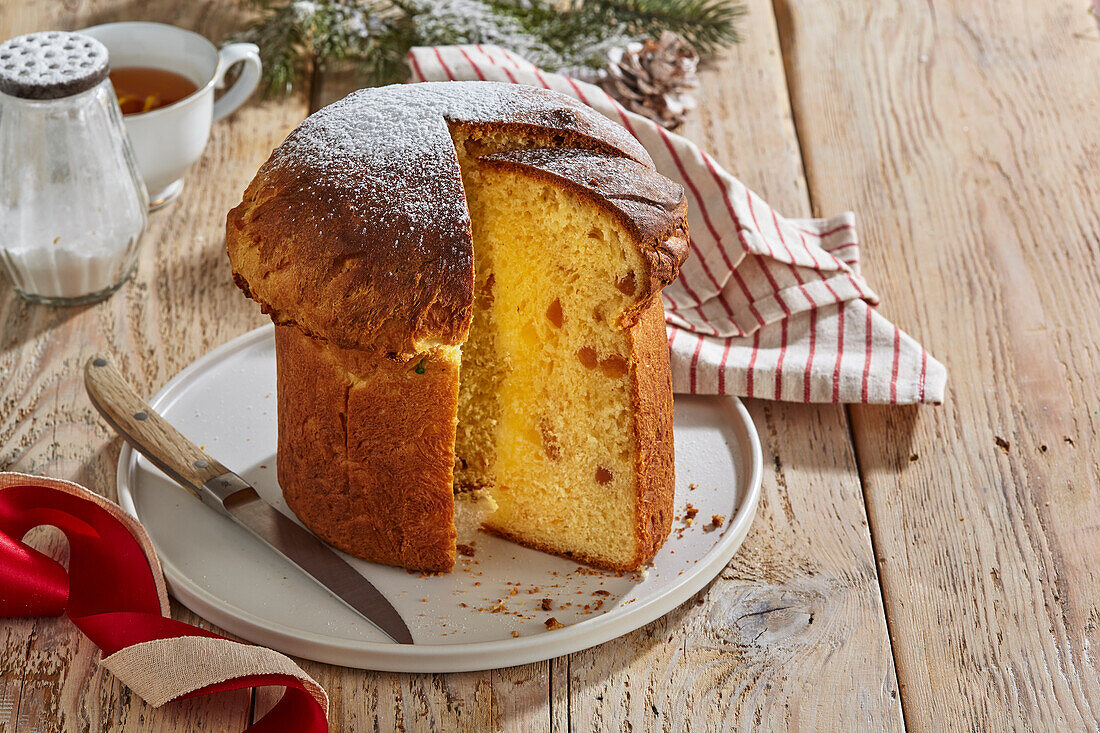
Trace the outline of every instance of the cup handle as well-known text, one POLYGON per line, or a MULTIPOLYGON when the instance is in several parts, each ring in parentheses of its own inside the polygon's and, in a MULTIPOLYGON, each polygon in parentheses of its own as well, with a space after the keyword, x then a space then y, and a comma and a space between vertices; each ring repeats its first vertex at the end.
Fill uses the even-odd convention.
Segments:
POLYGON ((224 85, 224 78, 229 68, 238 62, 244 61, 242 72, 235 83, 213 105, 213 121, 218 121, 235 111, 252 95, 259 83, 262 69, 258 47, 251 43, 232 43, 220 48, 218 69, 215 78, 215 85, 220 88, 224 85))

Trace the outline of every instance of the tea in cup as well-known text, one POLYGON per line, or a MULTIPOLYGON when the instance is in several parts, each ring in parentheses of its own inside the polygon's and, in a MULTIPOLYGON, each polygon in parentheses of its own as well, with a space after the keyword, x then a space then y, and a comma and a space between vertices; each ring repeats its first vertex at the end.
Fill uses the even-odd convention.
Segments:
POLYGON ((201 154, 208 140, 211 124, 233 112, 249 98, 258 85, 262 69, 257 47, 250 43, 232 43, 218 49, 201 35, 170 25, 146 22, 119 22, 94 26, 80 31, 101 41, 108 48, 111 70, 110 77, 124 114, 124 121, 137 162, 149 193, 150 209, 155 209, 174 199, 182 189, 184 175, 201 154), (239 61, 245 64, 236 82, 218 99, 214 100, 214 90, 223 86, 226 72, 239 61))

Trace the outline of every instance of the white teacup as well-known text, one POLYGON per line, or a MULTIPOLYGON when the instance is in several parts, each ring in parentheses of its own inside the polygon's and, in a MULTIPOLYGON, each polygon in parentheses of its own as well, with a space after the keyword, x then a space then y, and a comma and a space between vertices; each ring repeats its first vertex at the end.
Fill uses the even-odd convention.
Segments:
POLYGON ((262 69, 257 47, 250 43, 233 43, 218 49, 201 35, 170 25, 146 22, 118 22, 94 26, 80 31, 101 41, 108 48, 110 65, 114 68, 131 67, 152 67, 175 72, 189 78, 198 88, 192 94, 170 105, 144 113, 125 115, 124 120, 137 163, 148 190, 151 209, 161 206, 175 198, 182 189, 184 176, 189 168, 200 156, 208 140, 211 124, 233 112, 244 103, 257 87, 262 69), (215 102, 214 89, 223 87, 226 71, 238 61, 245 63, 242 72, 231 88, 215 102))

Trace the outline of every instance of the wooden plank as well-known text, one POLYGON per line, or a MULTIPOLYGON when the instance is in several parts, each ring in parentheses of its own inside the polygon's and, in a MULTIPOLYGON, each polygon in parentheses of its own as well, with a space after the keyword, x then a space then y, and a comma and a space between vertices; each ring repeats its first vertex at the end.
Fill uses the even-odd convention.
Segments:
MULTIPOLYGON (((502 669, 456 674, 409 674, 383 673, 337 667, 301 659, 295 660, 324 687, 330 696, 330 723, 334 730, 414 731, 431 730, 476 733, 489 730, 505 733, 532 733, 551 730, 550 678, 552 661, 502 669)), ((257 693, 256 715, 261 715, 278 701, 278 692, 264 690, 257 693)), ((567 699, 560 699, 561 715, 567 717, 567 699)))
MULTIPOLYGON (((719 579, 695 599, 638 632, 569 658, 570 729, 632 730, 896 730, 902 726, 893 667, 864 508, 842 407, 793 405, 749 401, 764 447, 765 472, 762 501, 753 529, 741 550, 719 579)), ((791 120, 774 16, 769 1, 751 1, 744 23, 745 42, 702 75, 701 106, 683 130, 779 210, 793 217, 809 213, 801 156, 791 120)))
MULTIPOLYGON (((30 305, 18 298, 7 284, 0 288, 0 406, 0 467, 72 479, 112 496, 119 441, 97 416, 84 395, 80 371, 85 359, 96 350, 112 351, 138 389, 149 395, 182 367, 215 346, 264 321, 233 285, 224 253, 224 216, 264 158, 306 111, 303 99, 283 103, 252 105, 215 127, 208 149, 189 174, 187 187, 178 202, 151 215, 135 279, 107 301, 93 306, 61 309, 30 305)), ((126 730, 234 730, 248 722, 250 696, 247 690, 176 703, 158 710, 150 709, 108 673, 96 667, 97 651, 67 620, 40 619, 6 621, 0 656, 0 731, 97 729, 126 730)), ((0 30, 4 37, 53 27, 74 28, 117 19, 163 20, 192 28, 218 41, 239 23, 238 10, 228 3, 191 3, 185 8, 166 0, 141 6, 109 0, 76 6, 59 3, 11 4, 0 9, 0 30)), ((37 546, 63 558, 65 542, 45 533, 37 546)), ((211 628, 194 615, 173 603, 174 618, 211 628)))
POLYGON ((853 408, 853 424, 908 724, 916 729, 1001 730, 1096 730, 1100 725, 1100 676, 1094 650, 1100 639, 1100 468, 1097 461, 1100 320, 1097 258, 1100 152, 1100 40, 1094 20, 1076 0, 973 2, 969 0, 893 0, 879 3, 786 1, 781 21, 783 45, 813 202, 821 211, 852 207, 860 214, 869 279, 885 299, 881 310, 919 338, 947 364, 950 380, 946 404, 936 409, 853 408))

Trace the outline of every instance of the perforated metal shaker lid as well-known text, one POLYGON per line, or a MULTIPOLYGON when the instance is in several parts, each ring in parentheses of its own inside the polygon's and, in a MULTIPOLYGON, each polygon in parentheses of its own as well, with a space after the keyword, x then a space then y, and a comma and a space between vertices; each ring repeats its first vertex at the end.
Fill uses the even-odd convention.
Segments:
POLYGON ((76 94, 92 88, 108 75, 108 51, 102 43, 92 37, 64 31, 46 31, 19 36, 0 44, 0 92, 15 97, 38 100, 56 99, 76 94))

